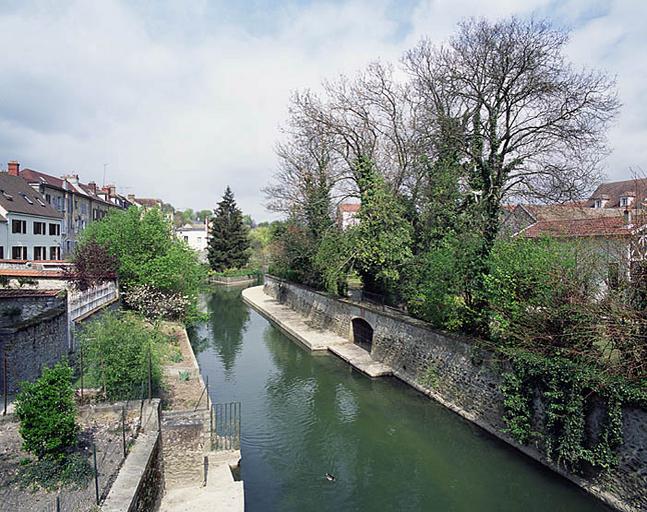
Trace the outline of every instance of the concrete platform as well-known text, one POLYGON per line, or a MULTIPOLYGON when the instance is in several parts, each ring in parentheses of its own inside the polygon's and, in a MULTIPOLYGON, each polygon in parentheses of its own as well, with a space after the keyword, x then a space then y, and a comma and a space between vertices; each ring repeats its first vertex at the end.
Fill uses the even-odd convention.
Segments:
POLYGON ((342 345, 337 345, 329 347, 329 351, 346 361, 358 370, 372 378, 393 375, 393 370, 387 365, 373 360, 369 352, 352 343, 349 342, 342 345))
POLYGON ((339 336, 331 331, 316 329, 310 326, 304 321, 302 316, 290 308, 280 303, 275 299, 265 294, 262 286, 246 288, 242 293, 242 297, 246 302, 272 321, 291 336, 311 351, 326 351, 332 346, 343 344, 349 344, 348 340, 339 336))
POLYGON ((370 353, 344 338, 328 330, 316 329, 307 324, 301 315, 290 308, 280 303, 275 299, 265 294, 261 285, 243 290, 242 295, 244 301, 275 323, 290 336, 312 351, 329 351, 344 360, 357 369, 371 378, 392 375, 393 371, 389 366, 372 359, 370 353))

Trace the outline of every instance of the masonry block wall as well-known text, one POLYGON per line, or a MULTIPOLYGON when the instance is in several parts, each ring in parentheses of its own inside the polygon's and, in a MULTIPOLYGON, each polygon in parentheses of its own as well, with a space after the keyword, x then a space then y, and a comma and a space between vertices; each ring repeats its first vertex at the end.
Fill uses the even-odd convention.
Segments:
MULTIPOLYGON (((501 375, 506 369, 506 363, 492 353, 479 347, 467 337, 434 330, 426 323, 391 310, 384 310, 329 296, 311 289, 266 276, 264 288, 266 293, 303 315, 307 322, 314 327, 328 329, 343 337, 352 338, 352 318, 363 318, 374 328, 371 356, 376 360, 390 365, 397 377, 536 459, 622 510, 647 510, 647 411, 627 407, 624 411, 625 444, 619 450, 620 465, 612 473, 587 480, 554 466, 547 461, 544 454, 532 447, 522 447, 505 434, 503 419, 503 396, 500 391, 501 375)), ((596 419, 599 415, 594 410, 589 420, 590 429, 597 430, 596 419)))
POLYGON ((6 377, 8 393, 13 394, 18 391, 20 382, 24 380, 33 381, 39 377, 43 368, 52 366, 68 353, 68 343, 67 314, 64 300, 59 299, 44 306, 41 301, 29 308, 31 312, 26 319, 22 318, 11 325, 0 327, 0 389, 0 393, 4 393, 4 360, 5 354, 7 359, 7 370, 6 377), (40 307, 40 312, 36 311, 40 307))

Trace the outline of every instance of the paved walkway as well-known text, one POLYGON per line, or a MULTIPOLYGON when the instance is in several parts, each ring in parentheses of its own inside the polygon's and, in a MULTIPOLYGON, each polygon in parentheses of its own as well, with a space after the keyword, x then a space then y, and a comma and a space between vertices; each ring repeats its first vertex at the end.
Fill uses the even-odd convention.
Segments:
POLYGON ((307 323, 303 316, 264 293, 263 286, 258 286, 244 289, 241 295, 246 302, 272 321, 293 338, 312 351, 329 351, 346 361, 360 371, 373 378, 393 374, 391 367, 372 359, 370 353, 344 338, 329 330, 314 328, 307 323))

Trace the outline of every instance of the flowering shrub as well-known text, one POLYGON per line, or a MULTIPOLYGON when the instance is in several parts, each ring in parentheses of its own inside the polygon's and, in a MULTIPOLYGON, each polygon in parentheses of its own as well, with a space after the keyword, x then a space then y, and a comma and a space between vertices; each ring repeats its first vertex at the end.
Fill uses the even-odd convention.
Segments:
POLYGON ((157 289, 150 285, 137 285, 128 289, 123 295, 124 300, 127 305, 134 310, 139 312, 148 318, 155 319, 159 318, 174 319, 180 319, 185 317, 188 310, 191 305, 191 300, 188 295, 184 295, 178 292, 167 292, 157 289))

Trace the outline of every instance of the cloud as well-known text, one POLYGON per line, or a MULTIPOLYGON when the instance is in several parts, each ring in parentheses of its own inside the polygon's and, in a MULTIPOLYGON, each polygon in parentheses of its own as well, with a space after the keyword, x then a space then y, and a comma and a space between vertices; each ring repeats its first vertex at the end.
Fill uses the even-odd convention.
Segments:
POLYGON ((475 0, 306 2, 287 2, 277 9, 272 2, 144 2, 133 5, 115 0, 81 1, 16 3, 0 11, 0 67, 0 160, 18 159, 25 165, 58 175, 77 170, 85 180, 102 181, 103 163, 109 163, 106 177, 125 193, 160 197, 178 207, 211 208, 230 184, 244 210, 259 219, 266 218, 261 191, 275 168, 274 146, 292 89, 318 86, 322 79, 353 72, 375 58, 394 61, 423 34, 440 41, 453 31, 456 22, 465 15, 557 14, 576 28, 569 51, 576 63, 605 67, 617 76, 624 111, 610 138, 618 150, 609 159, 612 177, 626 174, 627 165, 645 165, 646 112, 640 100, 645 94, 645 64, 636 51, 647 49, 640 27, 639 3, 629 10, 623 2, 600 2, 595 10, 585 8, 585 1, 554 5, 547 0, 479 2, 475 0))

